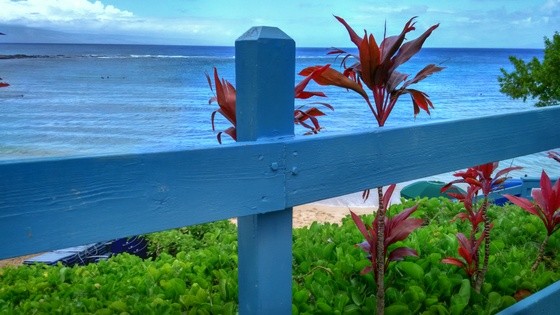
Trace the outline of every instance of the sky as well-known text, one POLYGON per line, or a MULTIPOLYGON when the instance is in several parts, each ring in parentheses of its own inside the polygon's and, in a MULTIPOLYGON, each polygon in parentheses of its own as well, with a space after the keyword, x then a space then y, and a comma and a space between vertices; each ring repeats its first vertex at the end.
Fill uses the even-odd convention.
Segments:
POLYGON ((345 28, 333 18, 333 14, 342 17, 362 36, 365 30, 382 39, 386 26, 388 36, 400 33, 404 24, 412 17, 417 16, 416 31, 409 37, 414 38, 433 24, 441 23, 439 27, 426 42, 425 47, 524 48, 542 48, 544 36, 551 38, 555 31, 560 31, 560 0, 396 0, 388 1, 376 0, 346 1, 314 0, 98 0, 0 0, 0 32, 7 34, 0 37, 0 42, 112 43, 233 46, 236 39, 253 26, 277 26, 295 40, 298 47, 352 47, 345 28))

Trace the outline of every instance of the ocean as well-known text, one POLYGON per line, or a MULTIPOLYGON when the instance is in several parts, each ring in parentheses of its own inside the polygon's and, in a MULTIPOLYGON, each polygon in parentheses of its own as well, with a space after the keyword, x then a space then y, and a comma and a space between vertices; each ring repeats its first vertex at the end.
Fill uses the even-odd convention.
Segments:
MULTIPOLYGON (((0 89, 0 160, 96 154, 131 153, 218 145, 215 134, 211 129, 210 114, 218 106, 207 102, 212 95, 205 77, 216 66, 221 76, 235 84, 234 63, 234 47, 157 46, 137 45, 10 44, 0 44, 0 78, 12 86, 0 89), (23 54, 24 58, 13 58, 23 54)), ((489 115, 533 109, 533 104, 511 99, 500 93, 497 78, 500 74, 500 68, 513 69, 507 57, 514 56, 526 60, 544 55, 542 50, 520 49, 459 49, 425 48, 399 70, 413 75, 428 63, 444 65, 445 70, 422 81, 417 88, 429 94, 435 107, 430 116, 422 112, 414 119, 410 99, 406 96, 401 98, 385 126, 398 126, 489 115)), ((309 90, 323 90, 329 97, 315 100, 329 102, 335 109, 319 120, 325 129, 317 136, 378 128, 366 105, 356 94, 339 88, 310 85, 309 90)), ((560 176, 560 164, 548 159, 544 152, 503 162, 502 166, 517 165, 526 167, 517 176, 538 176, 544 167, 552 176, 560 176)), ((328 48, 298 48, 296 52, 296 72, 308 66, 329 63, 337 69, 340 65, 339 60, 327 55, 328 48)), ((224 130, 228 125, 224 118, 217 117, 217 127, 224 130)), ((296 128, 296 137, 303 137, 306 130, 296 128)), ((307 102, 296 100, 296 106, 306 106, 312 99, 307 102)), ((297 83, 303 78, 294 73, 297 83)))

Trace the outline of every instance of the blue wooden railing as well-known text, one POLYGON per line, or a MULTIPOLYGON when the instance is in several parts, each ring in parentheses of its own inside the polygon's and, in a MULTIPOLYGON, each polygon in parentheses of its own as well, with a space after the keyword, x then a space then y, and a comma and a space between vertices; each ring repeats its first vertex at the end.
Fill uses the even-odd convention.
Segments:
POLYGON ((560 147, 560 107, 534 110, 504 115, 418 125, 405 128, 386 127, 364 132, 297 138, 293 136, 293 95, 295 63, 295 45, 293 40, 277 28, 257 27, 251 29, 236 41, 236 64, 238 143, 216 147, 152 153, 0 161, 0 259, 235 217, 239 217, 239 307, 242 314, 291 313, 292 207, 365 189, 451 171, 491 161, 511 158, 560 147))

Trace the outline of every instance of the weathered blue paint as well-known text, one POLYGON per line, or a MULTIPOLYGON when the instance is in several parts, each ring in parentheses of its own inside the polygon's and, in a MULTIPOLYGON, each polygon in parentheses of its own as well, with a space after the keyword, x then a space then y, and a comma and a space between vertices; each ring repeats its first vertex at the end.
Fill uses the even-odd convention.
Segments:
POLYGON ((558 307, 559 309, 558 303, 560 300, 560 281, 558 281, 553 284, 538 292, 528 297, 498 313, 498 315, 534 315, 555 314, 559 313, 558 307))
POLYGON ((240 143, 209 148, 170 152, 149 152, 138 154, 0 161, 0 258, 62 248, 240 216, 240 308, 242 313, 289 313, 291 309, 291 206, 302 204, 396 182, 401 182, 492 161, 510 158, 560 147, 560 106, 504 115, 420 125, 404 128, 387 127, 359 133, 293 138, 294 43, 291 39, 273 28, 255 28, 240 38, 236 45, 239 49, 236 59, 238 98, 238 134, 240 143))
POLYGON ((286 208, 284 195, 275 193, 284 189, 284 173, 272 171, 269 164, 282 159, 283 144, 269 144, 263 146, 245 145, 175 152, 100 157, 38 160, 0 164, 0 257, 9 257, 30 253, 63 248, 172 228, 286 208))
POLYGON ((57 159, 11 160, 0 163, 0 258, 74 246, 122 237, 234 217, 269 212, 394 182, 401 182, 450 171, 490 161, 514 157, 560 147, 560 129, 554 127, 560 119, 560 106, 518 113, 474 119, 433 123, 404 128, 385 127, 362 133, 263 140, 185 151, 57 159))
MULTIPOLYGON (((236 69, 237 97, 236 108, 238 141, 254 141, 265 138, 293 137, 294 82, 295 62, 295 42, 278 28, 264 27, 253 27, 236 41, 236 69)), ((239 312, 245 314, 291 314, 292 294, 292 208, 278 207, 276 212, 250 215, 238 218, 239 312)), ((270 164, 271 171, 280 169, 277 161, 270 164)), ((277 192, 283 195, 283 190, 277 192)))
POLYGON ((297 175, 287 176, 287 205, 292 206, 342 195, 375 187, 412 180, 432 175, 453 171, 488 162, 502 160, 560 147, 560 128, 556 128, 560 119, 560 108, 546 108, 510 114, 410 126, 401 128, 385 127, 369 132, 349 134, 345 135, 304 137, 286 145, 287 166, 299 169, 297 175))
POLYGON ((236 56, 236 84, 237 94, 236 119, 239 127, 237 131, 238 139, 245 141, 251 141, 261 138, 276 138, 280 136, 293 135, 294 126, 293 121, 295 57, 295 41, 276 27, 252 27, 235 42, 236 56))

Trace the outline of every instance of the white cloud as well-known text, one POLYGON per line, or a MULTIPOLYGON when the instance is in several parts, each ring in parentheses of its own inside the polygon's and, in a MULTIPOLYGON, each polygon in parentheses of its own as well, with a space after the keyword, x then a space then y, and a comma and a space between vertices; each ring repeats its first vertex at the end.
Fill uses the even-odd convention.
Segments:
POLYGON ((45 29, 77 34, 81 33, 130 35, 145 38, 157 38, 162 39, 166 37, 189 40, 194 36, 210 36, 214 33, 219 32, 227 34, 229 30, 218 27, 210 20, 202 18, 162 19, 138 17, 132 12, 120 9, 112 5, 106 5, 102 1, 84 0, 0 0, 0 24, 15 25, 45 29))
POLYGON ((0 22, 17 24, 29 26, 49 26, 51 25, 70 26, 74 27, 79 25, 86 26, 95 22, 97 23, 107 21, 125 21, 134 18, 134 14, 128 11, 119 9, 111 5, 105 5, 100 1, 91 2, 86 0, 22 0, 18 1, 4 0, 0 0, 0 6, 2 9, 0 13, 0 22))

